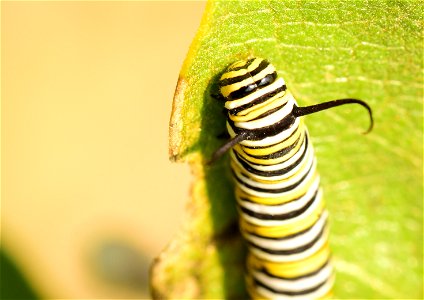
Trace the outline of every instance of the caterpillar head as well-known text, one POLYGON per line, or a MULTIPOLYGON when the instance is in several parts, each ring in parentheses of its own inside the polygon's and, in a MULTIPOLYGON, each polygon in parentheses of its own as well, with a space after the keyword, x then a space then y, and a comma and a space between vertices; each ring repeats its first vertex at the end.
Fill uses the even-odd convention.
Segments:
POLYGON ((247 96, 257 90, 274 82, 277 76, 274 66, 264 59, 258 58, 253 58, 251 59, 238 61, 229 66, 221 77, 219 83, 221 95, 228 101, 239 99, 247 96))

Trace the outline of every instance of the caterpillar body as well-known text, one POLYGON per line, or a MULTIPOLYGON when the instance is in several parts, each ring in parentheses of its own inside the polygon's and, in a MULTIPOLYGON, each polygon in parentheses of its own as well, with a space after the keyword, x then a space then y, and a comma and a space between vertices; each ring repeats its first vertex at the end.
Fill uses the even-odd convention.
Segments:
POLYGON ((316 169, 317 162, 302 116, 332 107, 355 102, 367 108, 373 127, 371 108, 363 101, 356 99, 340 99, 305 107, 298 107, 295 99, 287 89, 283 78, 277 76, 276 68, 266 60, 259 58, 236 61, 226 69, 219 81, 220 92, 224 100, 227 113, 227 129, 231 139, 214 153, 211 163, 230 149, 231 168, 236 184, 236 197, 240 219, 240 230, 248 246, 247 273, 246 278, 248 293, 255 299, 320 299, 329 297, 335 279, 328 240, 329 231, 328 222, 328 213, 325 207, 320 184, 320 179, 316 169))

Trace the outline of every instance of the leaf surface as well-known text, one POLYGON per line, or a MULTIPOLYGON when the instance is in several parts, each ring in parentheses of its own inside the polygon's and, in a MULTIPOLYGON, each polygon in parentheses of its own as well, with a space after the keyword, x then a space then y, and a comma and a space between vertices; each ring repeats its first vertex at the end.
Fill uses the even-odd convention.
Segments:
POLYGON ((202 22, 181 71, 175 95, 170 126, 170 156, 172 160, 190 162, 194 179, 191 199, 188 206, 190 216, 181 232, 157 260, 152 269, 152 287, 155 298, 228 298, 241 299, 245 297, 243 274, 245 249, 237 231, 237 214, 227 156, 210 168, 204 164, 224 140, 217 137, 225 131, 223 104, 209 95, 217 93, 216 80, 226 67, 236 60, 250 56, 265 57, 274 64, 301 106, 341 98, 357 98, 365 100, 374 110, 375 128, 369 135, 362 135, 368 125, 367 112, 358 106, 345 106, 306 117, 306 121, 316 153, 326 203, 331 215, 331 243, 337 276, 334 294, 336 298, 422 298, 423 134, 423 37, 422 2, 376 1, 285 1, 212 1, 208 3, 202 22))

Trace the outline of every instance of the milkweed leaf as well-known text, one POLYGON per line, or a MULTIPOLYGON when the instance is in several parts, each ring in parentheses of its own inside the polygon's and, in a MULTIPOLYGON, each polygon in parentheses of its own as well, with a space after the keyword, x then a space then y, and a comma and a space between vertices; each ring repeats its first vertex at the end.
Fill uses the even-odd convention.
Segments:
POLYGON ((225 67, 236 60, 251 56, 264 57, 274 64, 301 106, 341 98, 358 98, 364 100, 374 109, 375 129, 368 135, 361 134, 368 126, 367 113, 359 107, 352 106, 335 109, 306 117, 306 122, 314 145, 325 198, 331 217, 331 243, 337 276, 334 294, 336 298, 422 298, 423 103, 423 1, 302 1, 288 0, 283 1, 212 1, 208 3, 202 22, 182 68, 176 89, 170 126, 170 156, 172 160, 190 163, 193 175, 192 197, 188 205, 189 217, 180 233, 157 259, 152 269, 152 290, 155 298, 245 298, 243 275, 245 248, 237 232, 236 209, 227 156, 209 168, 204 164, 224 141, 217 136, 226 131, 222 103, 210 96, 217 92, 216 79, 225 67))

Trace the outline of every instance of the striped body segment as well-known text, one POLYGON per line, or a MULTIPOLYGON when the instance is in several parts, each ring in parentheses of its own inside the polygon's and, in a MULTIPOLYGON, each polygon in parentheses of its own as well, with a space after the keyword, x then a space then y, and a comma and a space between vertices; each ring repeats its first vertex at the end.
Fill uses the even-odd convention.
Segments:
POLYGON ((236 183, 236 196, 240 218, 240 227, 249 249, 247 265, 247 284, 250 295, 256 299, 320 299, 330 296, 334 278, 328 242, 328 214, 325 207, 316 166, 316 158, 302 117, 297 117, 293 112, 297 104, 282 78, 277 76, 274 66, 265 60, 257 58, 237 62, 231 65, 222 76, 219 82, 221 95, 225 98, 225 107, 228 113, 227 129, 232 139, 241 134, 246 137, 235 145, 230 152, 232 172, 236 183))

